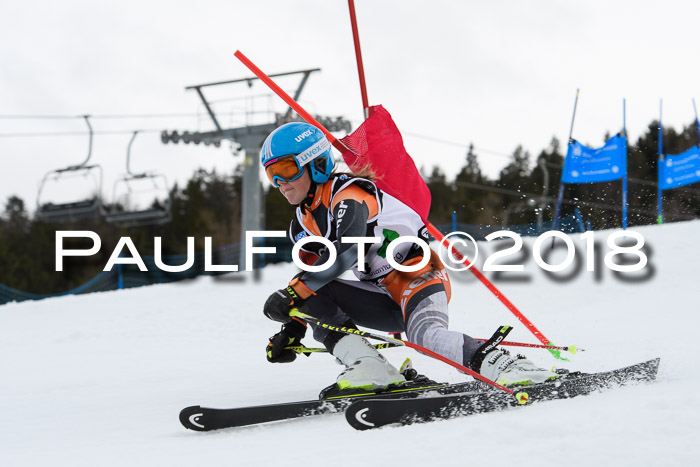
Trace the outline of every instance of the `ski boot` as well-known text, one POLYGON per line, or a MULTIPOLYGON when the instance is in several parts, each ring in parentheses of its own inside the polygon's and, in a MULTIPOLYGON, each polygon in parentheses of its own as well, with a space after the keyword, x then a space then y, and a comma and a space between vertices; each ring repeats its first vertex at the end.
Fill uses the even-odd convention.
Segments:
POLYGON ((338 341, 333 349, 333 355, 347 368, 337 378, 336 383, 329 386, 320 392, 321 399, 372 395, 433 385, 439 385, 424 376, 418 375, 408 358, 399 371, 393 366, 368 342, 360 336, 354 335, 347 335, 338 341))
POLYGON ((527 386, 553 380, 561 375, 552 371, 538 367, 524 356, 519 354, 513 356, 506 350, 496 347, 513 328, 509 326, 502 326, 494 335, 477 350, 470 364, 470 368, 485 377, 503 386, 527 386))

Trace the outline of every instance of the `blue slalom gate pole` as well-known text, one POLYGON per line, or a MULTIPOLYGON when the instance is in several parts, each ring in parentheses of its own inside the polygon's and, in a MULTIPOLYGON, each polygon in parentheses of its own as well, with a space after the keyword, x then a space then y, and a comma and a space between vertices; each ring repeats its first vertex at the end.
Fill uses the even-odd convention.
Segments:
POLYGON ((695 103, 695 99, 693 97, 692 102, 695 115, 695 121, 696 127, 698 134, 698 145, 700 148, 700 123, 698 120, 698 115, 695 103))
POLYGON ((626 99, 623 99, 623 135, 625 136, 626 148, 625 157, 626 165, 626 169, 625 174, 622 180, 622 227, 625 231, 627 227, 628 217, 628 201, 627 184, 628 172, 627 161, 628 157, 627 146, 626 121, 626 99))
POLYGON ((573 132, 574 123, 579 95, 579 93, 580 89, 577 89, 576 94, 575 101, 570 129, 569 136, 569 141, 571 140, 573 132))
MULTIPOLYGON (((553 230, 558 230, 559 224, 559 216, 563 199, 564 189, 564 183, 561 181, 560 186, 559 193, 554 217, 553 230)), ((570 128, 569 137, 567 143, 567 149, 571 142, 576 112, 580 89, 577 89, 571 123, 570 128)), ((554 238, 552 244, 552 246, 554 242, 554 238)))
POLYGON ((585 226, 584 225, 582 216, 580 210, 578 206, 576 206, 574 212, 575 210, 575 215, 579 228, 581 232, 585 232, 586 230, 585 226))
POLYGON ((622 226, 623 230, 626 230, 628 221, 627 202, 627 175, 622 180, 622 202, 623 206, 622 217, 622 226))
POLYGON ((555 210, 554 222, 553 226, 553 230, 558 230, 559 224, 559 216, 560 210, 563 200, 564 190, 565 186, 563 182, 561 182, 560 185, 558 196, 557 203, 555 210))
POLYGON ((661 186, 661 164, 663 164, 663 142, 662 119, 662 99, 660 99, 659 114, 658 143, 658 151, 657 174, 657 204, 658 208, 657 223, 663 225, 662 191, 661 186))

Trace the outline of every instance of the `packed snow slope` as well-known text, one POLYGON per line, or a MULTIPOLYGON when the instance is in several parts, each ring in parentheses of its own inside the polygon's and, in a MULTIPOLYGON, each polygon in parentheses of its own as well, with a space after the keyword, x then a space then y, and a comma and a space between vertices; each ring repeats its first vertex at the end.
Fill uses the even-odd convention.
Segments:
MULTIPOLYGON (((533 239, 525 239, 525 251, 508 259, 525 265, 525 272, 488 274, 505 294, 548 338, 560 345, 576 345, 585 349, 561 363, 540 349, 523 352, 538 363, 586 371, 606 370, 661 356, 659 380, 653 384, 629 387, 589 396, 446 421, 361 432, 352 429, 341 414, 207 433, 188 432, 178 422, 179 409, 191 405, 229 407, 315 398, 321 388, 332 382, 341 369, 328 354, 301 357, 291 364, 268 364, 263 351, 268 339, 279 327, 262 316, 261 308, 268 294, 284 285, 297 270, 290 264, 267 267, 258 283, 248 273, 216 280, 207 276, 191 282, 10 304, 0 307, 0 466, 251 465, 329 466, 374 465, 475 466, 488 464, 555 466, 618 466, 695 465, 699 457, 700 411, 697 333, 700 322, 698 299, 700 221, 634 229, 645 237, 650 262, 641 273, 614 274, 599 261, 594 272, 585 271, 585 242, 573 234, 581 267, 546 276, 532 260, 533 239)), ((468 273, 452 274, 451 328, 487 338, 501 323, 517 326, 509 339, 537 342, 501 303, 468 273)), ((448 366, 407 349, 387 349, 384 354, 397 366, 409 355, 420 372, 442 381, 461 381, 467 378, 448 366)), ((601 260, 608 249, 604 241, 611 232, 595 232, 601 260)), ((480 263, 497 245, 480 243, 480 263)))

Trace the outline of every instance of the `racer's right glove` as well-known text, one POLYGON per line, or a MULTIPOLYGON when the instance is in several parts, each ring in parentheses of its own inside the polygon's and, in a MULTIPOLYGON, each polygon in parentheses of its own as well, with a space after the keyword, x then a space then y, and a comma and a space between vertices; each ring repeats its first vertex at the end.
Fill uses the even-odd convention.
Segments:
POLYGON ((295 346, 301 344, 301 340, 305 335, 307 327, 306 324, 296 319, 292 319, 289 323, 283 325, 281 331, 271 337, 266 348, 267 361, 274 363, 288 363, 294 361, 297 356, 296 352, 285 347, 295 346))

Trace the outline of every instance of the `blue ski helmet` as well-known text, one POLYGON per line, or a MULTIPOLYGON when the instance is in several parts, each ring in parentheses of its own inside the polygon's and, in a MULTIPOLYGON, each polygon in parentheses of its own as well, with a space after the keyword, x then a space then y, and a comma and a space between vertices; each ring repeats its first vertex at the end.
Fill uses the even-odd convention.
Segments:
POLYGON ((293 122, 282 125, 273 131, 266 139, 263 144, 261 154, 261 161, 264 168, 273 164, 284 156, 293 155, 298 167, 303 171, 305 166, 309 167, 312 180, 317 183, 327 182, 334 166, 331 144, 321 130, 307 123, 293 122))

